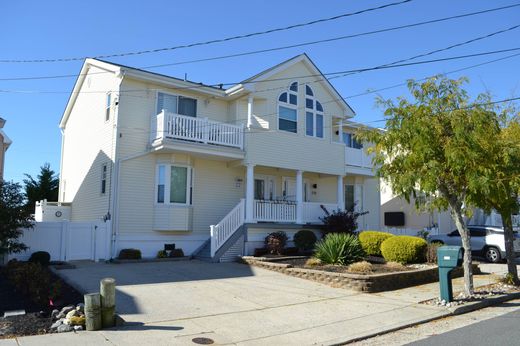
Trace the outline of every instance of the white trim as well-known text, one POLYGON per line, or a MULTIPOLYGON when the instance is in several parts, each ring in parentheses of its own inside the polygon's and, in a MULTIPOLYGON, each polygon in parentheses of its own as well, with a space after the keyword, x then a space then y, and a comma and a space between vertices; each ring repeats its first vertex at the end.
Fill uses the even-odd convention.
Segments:
MULTIPOLYGON (((179 108, 179 97, 182 97, 192 99, 196 101, 196 107, 195 118, 199 118, 199 98, 195 97, 188 96, 184 96, 184 95, 162 90, 156 90, 155 93, 155 105, 154 110, 155 114, 159 114, 159 113, 164 110, 157 110, 158 102, 158 97, 159 93, 166 94, 166 95, 175 96, 177 99, 177 108, 175 114, 183 115, 178 112, 179 108)), ((182 116, 186 116, 188 115, 184 115, 182 116)))
POLYGON ((193 167, 189 165, 185 164, 176 163, 168 162, 160 162, 160 161, 156 163, 155 176, 154 199, 154 204, 156 207, 169 206, 188 207, 192 206, 192 201, 190 197, 192 197, 192 193, 190 193, 193 187, 193 167), (171 167, 178 167, 187 168, 186 195, 186 203, 176 203, 170 201, 171 183, 171 167), (164 203, 158 202, 159 171, 159 169, 162 165, 164 168, 164 203))
MULTIPOLYGON (((299 113, 298 108, 299 100, 300 84, 296 81, 291 81, 288 86, 287 89, 279 93, 277 97, 277 116, 276 127, 277 131, 282 131, 285 133, 290 133, 298 135, 299 133, 299 113), (279 125, 280 117, 280 106, 290 109, 296 110, 296 132, 281 130, 279 125), (296 96, 296 105, 290 104, 290 98, 291 94, 296 96), (287 94, 287 102, 280 101, 280 96, 285 93, 287 94), (290 90, 291 85, 297 82, 298 90, 296 91, 290 90)), ((289 120, 283 119, 289 121, 289 120)))
POLYGON ((111 119, 112 113, 113 96, 114 92, 110 91, 105 94, 105 98, 104 117, 104 121, 105 123, 109 123, 111 119))

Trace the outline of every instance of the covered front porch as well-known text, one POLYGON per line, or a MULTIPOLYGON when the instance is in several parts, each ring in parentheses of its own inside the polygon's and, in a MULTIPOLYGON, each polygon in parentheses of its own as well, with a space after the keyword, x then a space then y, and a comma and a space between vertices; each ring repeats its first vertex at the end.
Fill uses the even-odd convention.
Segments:
POLYGON ((320 218, 326 215, 324 208, 330 212, 334 210, 344 208, 343 176, 336 176, 298 170, 292 170, 263 166, 257 166, 247 163, 245 184, 246 189, 245 200, 245 223, 263 223, 268 222, 277 223, 308 224, 321 224, 320 218))

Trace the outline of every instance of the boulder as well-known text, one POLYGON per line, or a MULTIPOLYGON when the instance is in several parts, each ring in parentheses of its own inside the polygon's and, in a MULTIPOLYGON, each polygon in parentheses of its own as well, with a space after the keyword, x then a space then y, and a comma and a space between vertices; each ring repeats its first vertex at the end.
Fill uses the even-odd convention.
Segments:
POLYGON ((74 331, 82 331, 83 329, 84 328, 80 325, 76 325, 73 327, 74 331))
POLYGON ((72 310, 67 313, 65 318, 69 320, 70 320, 72 317, 77 316, 81 313, 80 312, 76 310, 72 310))
POLYGON ((57 317, 60 312, 59 310, 55 309, 54 310, 53 309, 51 313, 51 317, 54 321, 54 319, 57 319, 57 317))
POLYGON ((61 325, 63 324, 63 319, 60 319, 58 320, 52 324, 50 328, 52 329, 56 329, 61 325))

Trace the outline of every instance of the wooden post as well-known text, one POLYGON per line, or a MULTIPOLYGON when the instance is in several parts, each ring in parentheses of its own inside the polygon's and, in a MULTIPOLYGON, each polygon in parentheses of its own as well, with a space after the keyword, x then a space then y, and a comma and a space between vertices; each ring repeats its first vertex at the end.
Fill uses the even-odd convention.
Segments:
POLYGON ((101 314, 102 324, 103 328, 107 328, 115 326, 115 279, 111 278, 105 278, 100 281, 101 310, 101 314))
POLYGON ((100 330, 102 326, 101 313, 101 301, 99 293, 93 293, 89 294, 84 294, 84 301, 85 305, 84 310, 86 322, 86 330, 91 331, 100 330))

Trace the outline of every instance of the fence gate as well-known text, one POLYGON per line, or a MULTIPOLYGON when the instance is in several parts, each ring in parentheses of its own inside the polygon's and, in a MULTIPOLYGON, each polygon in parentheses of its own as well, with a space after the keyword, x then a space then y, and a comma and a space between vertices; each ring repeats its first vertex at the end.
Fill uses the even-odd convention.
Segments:
POLYGON ((24 230, 20 241, 30 248, 25 252, 9 255, 8 259, 15 258, 21 260, 27 260, 33 252, 40 251, 47 251, 51 256, 51 260, 60 260, 64 261, 77 260, 91 260, 110 259, 110 233, 111 231, 110 222, 72 222, 65 221, 61 222, 36 222, 33 228, 24 230))

